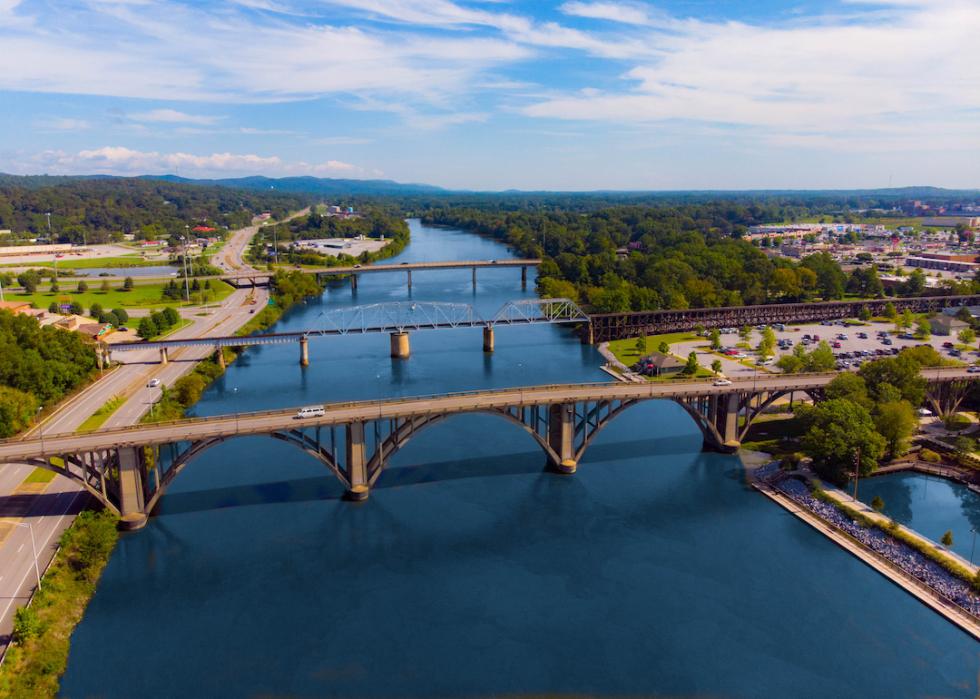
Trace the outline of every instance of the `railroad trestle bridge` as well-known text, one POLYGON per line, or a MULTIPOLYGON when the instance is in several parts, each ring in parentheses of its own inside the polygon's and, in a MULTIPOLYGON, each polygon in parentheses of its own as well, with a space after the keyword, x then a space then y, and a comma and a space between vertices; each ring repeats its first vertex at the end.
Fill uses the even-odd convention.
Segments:
MULTIPOLYGON (((701 380, 638 384, 611 383, 540 386, 395 399, 328 404, 321 414, 299 419, 295 409, 225 415, 114 429, 87 434, 40 435, 27 440, 0 442, 0 463, 26 463, 50 470, 78 482, 107 508, 119 514, 128 528, 141 528, 178 474, 208 449, 237 437, 265 435, 291 444, 319 461, 341 481, 350 500, 364 500, 384 471, 392 456, 428 427, 458 414, 481 413, 497 416, 523 429, 541 447, 550 470, 573 474, 595 437, 618 416, 636 404, 650 400, 670 400, 680 404, 702 431, 704 448, 729 453, 736 451, 757 416, 779 398, 799 391, 818 402, 835 373, 809 375, 767 376, 720 386, 701 380)), ((974 377, 961 367, 925 371, 931 403, 943 414, 956 409, 974 377)))

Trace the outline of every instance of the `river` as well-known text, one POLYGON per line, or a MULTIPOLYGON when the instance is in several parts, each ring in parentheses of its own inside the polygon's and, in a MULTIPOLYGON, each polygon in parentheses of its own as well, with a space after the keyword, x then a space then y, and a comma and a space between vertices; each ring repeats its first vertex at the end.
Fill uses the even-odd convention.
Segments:
MULTIPOLYGON (((529 436, 498 417, 459 416, 426 430, 395 455, 366 504, 347 504, 333 475, 292 447, 266 438, 237 439, 212 449, 181 473, 145 530, 123 536, 73 640, 62 692, 68 697, 281 696, 310 697, 464 697, 555 694, 609 696, 853 697, 976 696, 980 644, 804 524, 746 486, 739 458, 699 452, 702 437, 690 417, 674 403, 656 401, 629 409, 599 436, 573 477, 544 473, 542 454, 529 436)), ((385 335, 335 337, 310 342, 311 367, 301 370, 295 345, 252 348, 203 396, 194 413, 203 415, 349 399, 543 383, 604 380, 598 353, 558 326, 498 329, 496 353, 483 355, 479 330, 413 332, 411 359, 390 360, 385 335)), ((412 299, 473 303, 487 316, 507 300, 534 295, 520 290, 519 270, 481 270, 475 294, 467 271, 416 272, 412 299)), ((320 299, 290 310, 274 330, 309 328, 324 309, 409 298, 403 275, 363 275, 355 300, 346 284, 329 287, 320 299)), ((395 261, 504 258, 509 251, 493 241, 458 231, 425 227, 412 221, 412 242, 395 261)))

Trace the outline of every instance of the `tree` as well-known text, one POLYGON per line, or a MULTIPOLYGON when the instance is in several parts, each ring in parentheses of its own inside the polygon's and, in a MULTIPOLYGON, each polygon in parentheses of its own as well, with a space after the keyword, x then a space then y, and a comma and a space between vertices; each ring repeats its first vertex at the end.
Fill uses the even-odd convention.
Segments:
POLYGON ((866 322, 872 320, 872 313, 870 309, 866 306, 862 306, 857 317, 861 320, 866 322))
POLYGON ((167 327, 172 327, 180 322, 181 318, 178 312, 172 307, 167 306, 162 313, 166 323, 167 327))
POLYGON ((637 338, 635 345, 636 352, 641 356, 647 354, 647 340, 646 335, 642 335, 637 338))
POLYGON ((29 294, 35 293, 40 280, 40 275, 34 270, 29 270, 18 275, 17 280, 18 284, 29 294))
POLYGON ((11 437, 27 427, 35 417, 38 406, 38 402, 33 394, 6 386, 0 385, 0 438, 11 437))
POLYGON ((875 411, 874 420, 877 430, 884 438, 886 442, 887 453, 893 458, 900 456, 908 450, 909 440, 916 430, 918 423, 913 406, 905 400, 898 400, 879 404, 875 411))
POLYGON ((869 397, 864 379, 860 375, 850 372, 840 374, 827 384, 825 391, 826 399, 847 399, 868 409, 872 408, 872 402, 869 397))
POLYGON ((124 280, 122 288, 125 291, 129 291, 133 289, 134 285, 133 279, 131 276, 127 276, 124 280))
POLYGON ((915 334, 918 339, 925 340, 929 339, 931 335, 931 326, 929 320, 923 317, 916 322, 917 329, 915 334))
POLYGON ((772 328, 767 326, 763 331, 761 339, 757 349, 759 354, 764 357, 770 357, 775 353, 776 341, 776 335, 772 328))
POLYGON ((711 349, 716 351, 721 349, 721 338, 720 331, 716 328, 711 330, 710 337, 710 343, 711 349))
POLYGON ((662 354, 666 355, 670 354, 670 345, 665 341, 661 341, 658 346, 658 351, 662 354))
POLYGON ((752 332, 752 327, 748 325, 744 325, 739 331, 739 336, 742 342, 748 343, 750 341, 752 332))
POLYGON ((868 474, 874 469, 885 450, 885 440, 877 431, 870 414, 865 408, 847 399, 834 399, 817 403, 801 417, 807 429, 801 440, 803 451, 813 458, 815 471, 822 477, 839 485, 846 483, 847 475, 860 449, 861 460, 859 469, 862 475, 868 474))
POLYGON ((112 309, 114 314, 120 322, 121 324, 125 324, 129 319, 128 313, 125 309, 121 308, 112 309))
POLYGON ((719 375, 722 370, 722 362, 718 359, 714 359, 711 365, 711 370, 715 375, 719 375))
POLYGON ((896 322, 897 329, 910 329, 915 321, 913 313, 910 309, 906 308, 896 322))
POLYGON ((826 341, 821 341, 816 348, 808 354, 805 363, 805 370, 809 372, 820 372, 833 370, 836 366, 836 359, 830 346, 826 341))
POLYGON ((88 284, 84 280, 78 281, 77 290, 78 293, 84 293, 88 291, 88 284))
POLYGON ((695 351, 691 351, 688 356, 686 364, 683 373, 691 376, 695 375, 700 367, 697 354, 695 351))
POLYGON ((100 293, 107 293, 112 289, 108 280, 103 280, 100 286, 100 293))
POLYGON ((976 332, 971 328, 965 328, 958 333, 958 340, 963 344, 972 344, 976 339, 976 332))
POLYGON ((884 511, 885 503, 882 498, 878 494, 872 499, 871 506, 875 511, 880 513, 884 511))
POLYGON ((896 308, 892 302, 888 302, 885 307, 884 314, 890 321, 895 322, 898 317, 898 313, 896 308))
POLYGON ((49 305, 48 310, 49 313, 56 314, 60 313, 60 306, 56 301, 52 301, 49 305))
POLYGON ((948 549, 951 548, 954 542, 953 535, 951 530, 947 530, 943 535, 941 539, 941 544, 948 549))
POLYGON ((803 368, 803 361, 798 357, 793 354, 783 355, 777 360, 776 365, 782 372, 788 374, 799 373, 803 368))
POLYGON ((900 294, 907 296, 917 296, 922 294, 926 287, 926 280, 925 275, 921 269, 915 268, 904 283, 900 284, 900 294))
POLYGON ((160 332, 153 320, 149 315, 141 319, 136 333, 143 339, 149 339, 155 336, 160 332))
POLYGON ((920 406, 925 397, 926 381, 920 374, 921 364, 907 351, 903 351, 898 356, 879 359, 862 365, 858 373, 864 380, 870 397, 873 401, 881 403, 903 399, 907 401, 913 406, 920 406))
POLYGON ((52 279, 51 285, 49 289, 50 293, 58 293, 60 289, 59 285, 56 279, 52 279))
POLYGON ((93 303, 89 310, 89 315, 97 319, 103 314, 104 310, 100 303, 93 303))
POLYGON ((961 306, 955 315, 956 318, 972 326, 974 324, 975 320, 972 314, 967 306, 961 306))

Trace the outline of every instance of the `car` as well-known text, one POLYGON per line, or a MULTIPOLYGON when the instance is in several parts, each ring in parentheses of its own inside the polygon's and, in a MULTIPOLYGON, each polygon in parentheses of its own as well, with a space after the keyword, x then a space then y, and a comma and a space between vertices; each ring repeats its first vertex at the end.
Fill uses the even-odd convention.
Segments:
POLYGON ((497 260, 496 259, 492 259, 488 262, 490 262, 490 264, 497 264, 497 260))
POLYGON ((856 336, 860 339, 868 339, 868 337, 867 333, 863 332, 859 332, 856 336))
POLYGON ((125 332, 129 331, 129 328, 126 326, 121 326, 117 328, 118 331, 125 332))
POLYGON ((954 347, 954 343, 950 341, 947 341, 942 343, 942 347, 947 348, 952 348, 954 347))
POLYGON ((891 345, 894 343, 893 342, 890 338, 886 337, 881 339, 881 343, 884 345, 891 345))
POLYGON ((353 268, 357 269, 361 268, 361 264, 355 264, 354 263, 353 268))
POLYGON ((255 312, 255 309, 250 309, 249 313, 252 314, 256 313, 255 312))
POLYGON ((161 382, 160 379, 156 378, 152 378, 147 384, 148 389, 149 388, 154 388, 159 386, 161 382))
POLYGON ((832 347, 836 349, 840 349, 842 346, 841 342, 837 341, 832 342, 832 347))
POLYGON ((843 333, 839 333, 836 338, 839 340, 845 341, 849 339, 847 334, 843 333))
POLYGON ((714 386, 728 386, 732 385, 732 381, 724 378, 718 378, 713 383, 714 386))
POLYGON ((739 352, 731 356, 734 358, 737 359, 745 359, 749 356, 742 352, 739 352))
POLYGON ((768 358, 761 359, 757 361, 757 365, 762 366, 767 366, 773 364, 775 361, 775 359, 771 357, 766 357, 768 358))
POLYGON ((968 366, 967 372, 970 373, 980 373, 980 366, 973 365, 969 367, 968 366))
POLYGON ((811 335, 809 334, 804 334, 803 336, 803 340, 809 340, 811 339, 811 335))
POLYGON ((406 262, 402 262, 399 264, 403 265, 407 265, 410 263, 406 262))
POLYGON ((294 419, 304 419, 314 417, 321 417, 325 415, 325 408, 321 405, 316 406, 308 406, 300 408, 300 409, 294 417, 294 419))
POLYGON ((933 416, 933 412, 930 410, 926 408, 921 408, 917 411, 920 416, 927 417, 933 416))

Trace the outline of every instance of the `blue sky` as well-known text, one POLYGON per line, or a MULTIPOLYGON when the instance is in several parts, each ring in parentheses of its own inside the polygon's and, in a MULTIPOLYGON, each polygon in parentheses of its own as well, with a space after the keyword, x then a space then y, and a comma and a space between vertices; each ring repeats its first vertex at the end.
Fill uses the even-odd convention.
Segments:
POLYGON ((0 171, 19 173, 173 173, 193 177, 314 175, 327 177, 382 178, 474 189, 559 189, 821 188, 926 185, 980 188, 980 3, 976 0, 669 0, 662 2, 578 0, 0 0, 0 171))

